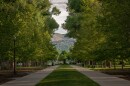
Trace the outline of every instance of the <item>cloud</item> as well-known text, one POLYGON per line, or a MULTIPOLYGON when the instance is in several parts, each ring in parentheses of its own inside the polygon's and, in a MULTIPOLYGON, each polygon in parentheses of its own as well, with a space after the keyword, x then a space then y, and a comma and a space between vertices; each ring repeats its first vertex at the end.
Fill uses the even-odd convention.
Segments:
POLYGON ((51 7, 50 12, 52 9, 52 8, 56 6, 61 12, 61 14, 57 16, 56 15, 52 15, 52 16, 56 21, 59 25, 60 26, 57 31, 54 32, 57 33, 65 34, 68 32, 61 27, 64 22, 65 24, 65 19, 66 21, 67 17, 69 14, 67 11, 66 7, 67 8, 66 2, 67 4, 68 0, 50 0, 52 4, 51 7))

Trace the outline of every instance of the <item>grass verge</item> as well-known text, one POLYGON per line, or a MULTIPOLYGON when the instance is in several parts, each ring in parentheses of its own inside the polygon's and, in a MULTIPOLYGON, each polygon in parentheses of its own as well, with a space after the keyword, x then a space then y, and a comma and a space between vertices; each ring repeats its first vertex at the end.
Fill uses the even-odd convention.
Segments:
POLYGON ((39 83, 35 86, 99 86, 99 85, 84 75, 80 73, 68 65, 63 65, 59 67, 53 72, 39 83))

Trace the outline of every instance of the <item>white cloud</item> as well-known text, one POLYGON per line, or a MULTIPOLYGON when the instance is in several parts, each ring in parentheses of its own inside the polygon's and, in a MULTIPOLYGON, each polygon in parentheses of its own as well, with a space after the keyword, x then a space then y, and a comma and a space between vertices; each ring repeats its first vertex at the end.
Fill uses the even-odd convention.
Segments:
POLYGON ((50 11, 52 10, 52 8, 56 6, 61 12, 61 14, 57 16, 56 15, 52 15, 52 16, 56 21, 59 25, 59 27, 57 31, 54 32, 57 33, 65 34, 68 32, 61 27, 64 22, 65 24, 65 19, 66 21, 67 17, 69 14, 67 11, 66 6, 67 8, 66 2, 67 4, 68 0, 50 0, 52 4, 50 11))

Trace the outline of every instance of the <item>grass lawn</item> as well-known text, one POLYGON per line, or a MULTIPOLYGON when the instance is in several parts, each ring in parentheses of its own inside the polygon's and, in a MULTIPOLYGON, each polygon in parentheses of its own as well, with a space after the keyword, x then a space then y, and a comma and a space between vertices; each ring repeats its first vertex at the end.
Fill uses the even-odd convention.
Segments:
POLYGON ((99 85, 90 79, 88 78, 84 75, 78 72, 74 69, 68 65, 63 65, 58 68, 48 76, 35 86, 101 86, 99 85))

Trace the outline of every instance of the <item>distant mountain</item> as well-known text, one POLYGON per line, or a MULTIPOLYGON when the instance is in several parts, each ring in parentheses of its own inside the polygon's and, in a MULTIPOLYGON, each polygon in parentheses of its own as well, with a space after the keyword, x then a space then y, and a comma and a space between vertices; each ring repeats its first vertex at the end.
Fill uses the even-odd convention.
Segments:
POLYGON ((63 34, 55 33, 52 38, 52 42, 59 41, 63 40, 65 35, 63 34))
POLYGON ((75 39, 71 38, 65 37, 65 34, 54 33, 56 34, 53 35, 52 42, 54 45, 55 45, 59 52, 64 51, 69 51, 72 46, 73 46, 76 41, 75 39))

